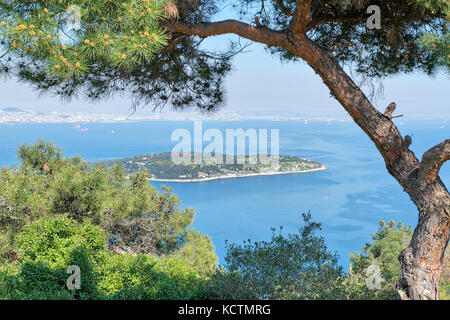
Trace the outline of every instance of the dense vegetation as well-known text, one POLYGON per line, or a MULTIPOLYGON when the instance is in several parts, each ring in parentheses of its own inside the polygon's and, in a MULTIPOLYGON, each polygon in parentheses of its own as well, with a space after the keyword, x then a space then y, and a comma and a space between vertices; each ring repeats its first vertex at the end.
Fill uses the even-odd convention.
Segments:
POLYGON ((103 161, 100 165, 110 168, 121 164, 126 174, 132 174, 141 171, 147 171, 150 177, 154 179, 173 179, 182 180, 199 179, 230 175, 238 175, 255 174, 267 172, 299 172, 312 169, 322 168, 323 165, 313 160, 303 159, 291 156, 280 156, 276 159, 279 162, 273 162, 274 158, 268 158, 265 162, 258 156, 242 156, 242 164, 238 161, 240 156, 232 156, 231 161, 227 160, 228 155, 218 154, 212 154, 210 159, 207 154, 191 153, 183 153, 184 156, 187 161, 182 163, 174 163, 172 160, 172 153, 167 152, 165 153, 144 155, 131 158, 103 161), (201 157, 201 161, 195 162, 196 157, 201 157))
MULTIPOLYGON (((213 245, 208 237, 190 228, 194 215, 193 209, 180 210, 178 198, 166 187, 161 194, 147 183, 145 172, 133 174, 128 181, 119 165, 109 170, 100 166, 90 167, 80 158, 64 158, 62 151, 51 143, 39 141, 35 145, 21 145, 18 152, 21 163, 20 167, 3 168, 0 173, 0 299, 393 299, 400 266, 397 256, 410 240, 412 229, 396 222, 382 223, 372 242, 365 245, 360 253, 351 254, 351 267, 347 274, 338 263, 338 256, 328 250, 323 237, 319 236, 321 225, 313 220, 311 214, 302 214, 303 224, 297 233, 284 235, 281 228, 278 233, 274 228, 271 240, 258 242, 247 241, 242 244, 228 244, 224 267, 218 267, 213 245), (71 264, 81 269, 81 289, 68 289, 66 283, 69 276, 67 269, 71 264), (379 287, 373 288, 369 266, 378 266, 380 271, 379 287)), ((448 255, 441 283, 441 298, 448 298, 450 263, 448 255)))
POLYGON ((193 209, 179 210, 179 199, 166 187, 161 194, 148 183, 144 172, 131 175, 128 182, 121 168, 117 166, 110 170, 98 166, 91 168, 80 158, 64 158, 60 149, 49 143, 40 140, 36 145, 21 145, 18 152, 22 166, 13 169, 3 168, 0 173, 0 297, 8 299, 87 298, 140 298, 149 299, 166 298, 191 299, 199 296, 196 286, 208 270, 215 268, 217 259, 210 238, 190 228, 194 217, 193 209), (66 289, 67 269, 70 264, 81 267, 83 280, 82 290, 71 292, 66 289))

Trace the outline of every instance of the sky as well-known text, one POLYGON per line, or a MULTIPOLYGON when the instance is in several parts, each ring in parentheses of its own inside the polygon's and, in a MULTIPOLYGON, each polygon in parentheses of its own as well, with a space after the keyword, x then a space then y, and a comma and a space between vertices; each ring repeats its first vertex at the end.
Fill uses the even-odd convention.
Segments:
MULTIPOLYGON (((266 113, 297 116, 311 119, 319 118, 350 119, 346 113, 336 100, 332 99, 328 90, 319 77, 309 66, 302 62, 282 64, 278 58, 267 53, 262 45, 253 44, 243 53, 234 58, 233 70, 227 78, 225 87, 227 102, 221 112, 266 113)), ((383 80, 384 94, 371 102, 382 112, 389 103, 396 102, 399 114, 404 114, 405 119, 450 119, 450 101, 448 92, 450 88, 449 75, 442 71, 433 77, 421 73, 407 74, 401 74, 391 78, 383 80)), ((68 103, 62 102, 60 98, 48 96, 40 97, 39 93, 26 85, 17 83, 14 79, 0 80, 0 108, 9 107, 14 107, 44 112, 68 112, 75 113, 80 112, 126 114, 130 114, 131 101, 126 98, 117 96, 112 99, 98 103, 90 103, 82 99, 76 99, 68 103)), ((229 36, 220 36, 209 39, 205 46, 216 47, 222 47, 228 43, 229 36)), ((145 115, 152 112, 152 106, 148 106, 136 113, 145 115)), ((364 91, 369 92, 368 88, 362 87, 364 91)))

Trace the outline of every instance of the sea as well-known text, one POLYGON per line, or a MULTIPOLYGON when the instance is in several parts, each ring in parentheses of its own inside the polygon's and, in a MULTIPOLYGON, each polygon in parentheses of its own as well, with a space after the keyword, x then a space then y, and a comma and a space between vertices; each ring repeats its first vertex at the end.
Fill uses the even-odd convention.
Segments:
MULTIPOLYGON (((371 235, 377 231, 380 221, 394 220, 415 227, 418 216, 416 208, 397 182, 388 173, 382 158, 369 138, 351 121, 267 121, 263 120, 227 121, 212 121, 203 121, 203 130, 218 129, 225 135, 227 129, 257 129, 279 130, 280 154, 296 156, 315 160, 327 166, 329 170, 305 173, 225 179, 190 183, 151 182, 158 190, 164 185, 170 186, 181 201, 181 207, 192 207, 196 212, 193 227, 211 237, 221 264, 225 263, 226 243, 241 243, 245 240, 255 241, 270 240, 273 228, 283 227, 283 234, 296 233, 302 224, 301 214, 310 212, 315 221, 322 223, 320 235, 324 237, 329 250, 339 254, 341 265, 348 267, 350 253, 361 250, 363 245, 371 240, 371 235)), ((67 156, 78 155, 91 162, 171 151, 177 143, 170 138, 176 129, 186 129, 194 135, 194 121, 138 121, 140 122, 82 123, 77 126, 71 123, 49 124, 0 124, 0 166, 18 164, 16 150, 21 143, 34 143, 39 138, 51 141, 62 147, 67 156)), ((450 121, 404 121, 397 124, 402 134, 413 136, 411 148, 420 159, 426 149, 450 137, 450 121)), ((450 181, 450 163, 441 168, 440 177, 448 185, 450 181)))

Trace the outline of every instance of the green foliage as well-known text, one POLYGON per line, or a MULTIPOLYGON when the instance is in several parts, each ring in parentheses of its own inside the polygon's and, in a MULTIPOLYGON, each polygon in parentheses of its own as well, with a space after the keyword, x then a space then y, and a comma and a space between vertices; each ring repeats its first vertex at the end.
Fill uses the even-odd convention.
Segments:
MULTIPOLYGON (((320 224, 313 222, 309 214, 304 216, 305 224, 300 230, 298 234, 283 235, 274 233, 270 242, 246 242, 242 245, 229 244, 225 268, 218 269, 215 275, 210 278, 206 291, 210 299, 316 299, 387 300, 395 298, 395 286, 399 278, 400 268, 398 257, 403 249, 407 247, 411 239, 413 230, 400 222, 396 223, 392 221, 386 224, 381 220, 379 230, 372 235, 373 241, 363 246, 362 253, 356 252, 349 257, 351 262, 348 275, 342 272, 342 267, 338 266, 336 256, 328 252, 323 239, 315 234, 320 228, 320 224), (373 288, 368 284, 374 284, 371 279, 374 274, 368 271, 369 266, 378 266, 382 280, 380 289, 373 288)), ((450 256, 447 250, 440 283, 440 289, 441 299, 447 299, 450 286, 450 256)))
POLYGON ((55 215, 66 214, 79 222, 88 221, 100 226, 108 233, 110 246, 128 252, 140 252, 144 253, 169 254, 182 247, 186 241, 185 235, 189 232, 194 216, 194 211, 188 208, 179 210, 179 200, 169 188, 164 188, 162 195, 148 183, 146 172, 139 172, 126 179, 123 171, 119 166, 109 169, 96 166, 90 169, 80 158, 66 159, 62 157, 62 150, 51 144, 40 141, 35 145, 22 145, 19 150, 19 156, 22 160, 22 166, 15 170, 1 169, 0 174, 0 227, 7 233, 14 233, 24 225, 40 217, 50 213, 55 215))
POLYGON ((18 156, 22 163, 25 168, 29 168, 33 170, 38 170, 43 173, 51 172, 51 168, 56 169, 62 159, 62 150, 56 146, 51 143, 38 139, 37 143, 33 145, 29 145, 23 144, 19 147, 18 152, 18 156))
POLYGON ((104 66, 131 69, 133 65, 149 63, 155 54, 167 44, 167 37, 160 27, 159 22, 164 16, 164 7, 169 0, 159 0, 143 1, 139 0, 121 1, 98 0, 90 1, 45 1, 34 1, 32 5, 22 1, 0 1, 0 15, 3 19, 1 31, 6 47, 17 56, 26 55, 41 66, 47 73, 56 78, 78 77, 91 71, 93 62, 104 66), (79 30, 68 30, 69 25, 79 18, 79 30))
POLYGON ((210 0, 182 1, 177 0, 178 10, 168 7, 169 0, 137 0, 115 1, 104 0, 84 1, 34 1, 33 5, 24 2, 0 0, 0 20, 5 24, 0 26, 0 48, 5 54, 0 56, 0 73, 11 73, 26 81, 34 83, 40 91, 51 91, 66 98, 82 95, 92 100, 102 99, 114 93, 129 92, 134 99, 133 105, 153 103, 159 107, 169 103, 175 108, 186 107, 194 107, 204 110, 210 110, 222 104, 224 100, 222 89, 224 74, 230 70, 230 58, 236 50, 236 45, 230 45, 230 52, 223 53, 207 51, 200 49, 201 40, 177 35, 167 35, 161 21, 168 16, 176 16, 187 21, 206 21, 217 10, 215 2, 210 0), (71 5, 77 5, 81 10, 81 29, 77 31, 68 31, 69 16, 66 11, 71 5), (167 44, 170 50, 165 49, 167 44))
POLYGON ((416 6, 425 10, 428 10, 434 13, 439 12, 441 12, 447 15, 450 13, 450 3, 446 0, 415 0, 410 2, 414 3, 416 6))
POLYGON ((322 229, 320 224, 312 221, 310 214, 303 214, 304 226, 300 228, 298 233, 285 236, 274 232, 270 241, 252 242, 248 241, 241 245, 232 244, 227 247, 226 270, 219 270, 212 279, 209 288, 211 298, 224 299, 340 299, 340 288, 345 278, 341 268, 338 264, 338 256, 328 251, 323 238, 315 234, 322 229))
POLYGON ((40 259, 51 260, 55 263, 66 260, 74 248, 83 247, 93 252, 101 251, 106 246, 106 236, 101 228, 89 224, 83 225, 77 225, 75 221, 64 216, 59 216, 55 217, 45 217, 24 227, 21 233, 17 235, 16 242, 21 259, 34 261, 40 259))
POLYGON ((104 202, 103 197, 107 195, 107 173, 99 167, 89 171, 71 165, 66 167, 55 175, 51 181, 54 192, 52 196, 52 204, 50 210, 54 213, 69 213, 69 215, 77 219, 93 214, 99 214, 103 208, 104 202))
POLYGON ((203 234, 199 232, 193 230, 188 232, 186 236, 187 241, 183 247, 174 255, 180 258, 188 265, 194 268, 200 272, 204 272, 209 270, 212 271, 214 270, 218 263, 218 257, 214 254, 215 248, 209 236, 203 234))
MULTIPOLYGON (((409 245, 413 232, 410 225, 407 227, 400 222, 389 221, 388 224, 381 220, 379 230, 372 237, 372 241, 363 246, 362 252, 356 252, 350 255, 350 264, 349 280, 347 284, 347 288, 354 291, 349 294, 358 299, 395 299, 396 285, 400 275, 400 263, 398 258, 403 249, 409 245), (368 271, 369 266, 377 266, 380 271, 381 281, 379 289, 369 288, 367 284, 372 283, 370 278, 374 274, 368 271)), ((442 271, 440 283, 440 289, 441 299, 448 299, 448 293, 450 286, 450 261, 449 250, 447 249, 444 265, 442 271)))
MULTIPOLYGON (((425 35, 431 34, 440 39, 448 41, 448 19, 449 5, 447 0, 401 0, 377 1, 371 0, 347 1, 341 0, 327 1, 313 0, 311 6, 311 14, 314 20, 322 20, 326 22, 311 28, 308 34, 316 43, 332 52, 339 61, 347 64, 366 79, 385 77, 394 74, 419 70, 431 73, 438 67, 443 65, 448 67, 448 46, 441 52, 430 50, 430 46, 424 46, 421 38, 425 35), (370 5, 378 5, 381 10, 381 30, 370 30, 366 25, 369 15, 365 12, 370 5)), ((277 30, 285 30, 289 28, 291 17, 285 11, 294 11, 296 7, 296 0, 283 0, 284 8, 275 1, 261 9, 261 2, 257 0, 238 1, 241 15, 251 23, 257 15, 261 23, 277 30)), ((300 59, 281 47, 268 47, 268 52, 278 55, 283 61, 296 61, 300 59)))
POLYGON ((367 243, 362 249, 362 253, 357 252, 350 256, 350 260, 352 265, 352 275, 356 277, 359 276, 365 277, 366 269, 371 265, 375 265, 380 267, 382 277, 385 285, 383 290, 390 291, 392 295, 395 291, 395 283, 398 279, 400 270, 400 264, 398 257, 401 251, 407 247, 411 239, 413 232, 410 226, 406 227, 400 221, 396 224, 393 220, 386 224, 384 221, 381 221, 379 230, 372 236, 373 242, 367 243))
POLYGON ((27 226, 17 237, 20 260, 13 264, 0 264, 0 299, 194 299, 202 297, 202 290, 201 281, 204 276, 185 264, 182 260, 171 258, 160 258, 153 256, 139 254, 135 256, 126 254, 118 255, 106 249, 106 237, 104 232, 101 228, 88 224, 80 224, 73 220, 64 216, 54 217, 45 217, 27 226), (69 290, 66 286, 66 281, 69 275, 65 272, 70 265, 77 265, 81 271, 81 290, 69 290))
POLYGON ((140 255, 136 256, 124 255, 110 255, 101 271, 100 280, 98 284, 98 288, 101 296, 110 299, 134 299, 138 300, 145 299, 159 300, 161 299, 172 300, 186 300, 199 299, 204 297, 202 283, 203 277, 196 271, 185 264, 180 259, 170 258, 158 259, 152 256, 140 255))
POLYGON ((214 268, 217 262, 213 246, 209 238, 191 228, 195 211, 189 208, 179 210, 179 201, 170 188, 164 188, 161 194, 148 183, 146 173, 140 172, 126 178, 120 165, 108 170, 99 166, 90 169, 80 158, 67 159, 63 157, 61 149, 50 143, 39 141, 34 146, 22 145, 18 151, 23 164, 17 169, 2 168, 0 175, 0 299, 192 299, 201 297, 201 282, 214 268), (68 265, 80 266, 82 274, 82 290, 69 291, 66 286, 68 265))
POLYGON ((421 39, 425 48, 433 53, 435 57, 435 61, 436 65, 441 65, 447 67, 447 69, 450 69, 450 32, 447 30, 444 34, 440 35, 435 33, 425 33, 421 39))
MULTIPOLYGON (((350 256, 351 266, 349 285, 354 288, 359 288, 355 294, 357 298, 364 299, 395 299, 396 285, 399 278, 400 272, 400 263, 398 258, 402 250, 406 248, 411 240, 413 232, 410 226, 406 227, 400 222, 396 223, 393 221, 386 223, 381 220, 379 230, 372 237, 373 241, 368 243, 362 248, 362 252, 356 252, 350 256), (375 266, 379 267, 381 279, 380 288, 369 288, 368 284, 372 283, 373 272, 368 272, 370 266, 375 266)), ((441 293, 441 299, 446 299, 446 293, 449 287, 449 282, 448 275, 450 268, 448 251, 442 272, 440 285, 441 293)))
MULTIPOLYGON (((221 0, 186 0, 112 1, 106 0, 84 1, 34 1, 33 6, 25 2, 2 0, 0 4, 0 19, 4 23, 0 30, 3 40, 0 45, 6 53, 0 59, 0 72, 11 72, 20 78, 35 85, 40 91, 48 91, 69 98, 82 94, 93 100, 106 98, 115 93, 129 93, 133 98, 133 105, 150 104, 161 107, 170 103, 175 109, 186 108, 196 108, 206 111, 216 109, 224 103, 223 78, 231 69, 230 60, 241 48, 238 42, 232 44, 223 52, 205 49, 201 39, 177 33, 168 34, 164 27, 167 17, 176 17, 179 21, 199 24, 212 20, 222 5, 221 0), (81 29, 75 33, 66 31, 69 15, 65 12, 69 5, 78 5, 81 9, 81 29)), ((438 67, 449 67, 448 27, 449 7, 447 0, 325 1, 313 0, 311 4, 312 22, 308 29, 308 36, 317 44, 333 53, 340 63, 346 64, 362 75, 366 81, 395 74, 421 70, 431 75, 438 67), (379 5, 382 13, 381 30, 370 30, 366 25, 368 15, 366 11, 370 5, 379 5)), ((296 0, 266 1, 262 7, 260 0, 229 1, 238 9, 242 19, 252 25, 257 17, 262 26, 285 32, 289 27, 297 4, 296 0)), ((268 51, 286 61, 296 61, 300 59, 281 47, 269 46, 268 51)))
POLYGON ((105 253, 106 236, 101 228, 89 224, 79 225, 75 221, 64 216, 57 217, 45 217, 24 227, 22 232, 18 234, 16 238, 19 260, 11 265, 1 265, 0 270, 0 282, 6 281, 9 285, 1 284, 4 288, 0 298, 9 299, 47 299, 76 298, 87 299, 96 297, 96 275, 94 270, 97 266, 102 264, 102 257, 105 253), (65 272, 70 265, 79 266, 82 271, 83 283, 81 290, 73 291, 66 290, 66 281, 69 275, 65 272))
MULTIPOLYGON (((146 172, 139 172, 127 178, 120 165, 109 169, 98 166, 91 168, 79 158, 65 159, 60 149, 50 143, 40 141, 35 145, 22 145, 18 151, 23 165, 14 169, 3 168, 0 172, 0 299, 288 299, 393 299, 400 268, 397 257, 410 241, 413 231, 399 222, 380 223, 380 228, 372 237, 373 241, 365 245, 362 250, 351 255, 351 267, 348 275, 344 274, 336 255, 328 251, 323 238, 317 235, 321 228, 320 224, 313 221, 310 214, 303 214, 304 224, 296 234, 283 235, 274 231, 271 240, 228 245, 225 268, 216 268, 217 260, 210 237, 191 229, 194 213, 192 209, 179 210, 179 201, 170 188, 166 188, 160 193, 149 184, 146 172), (81 268, 81 290, 69 290, 66 285, 67 269, 71 264, 81 268), (368 287, 368 267, 379 266, 382 280, 380 289, 374 290, 368 287)), ((441 278, 441 298, 448 299, 450 266, 448 251, 441 278)))
POLYGON ((444 21, 442 21, 444 28, 444 32, 439 32, 427 30, 421 37, 421 41, 426 49, 434 54, 435 59, 434 63, 437 65, 443 66, 450 70, 450 33, 448 28, 448 24, 450 20, 450 2, 446 0, 416 0, 416 5, 423 10, 423 9, 428 10, 434 13, 440 13, 444 17, 444 21))
POLYGON ((413 232, 411 227, 406 227, 399 221, 397 225, 393 220, 386 224, 381 220, 379 230, 372 237, 373 241, 366 244, 362 249, 362 253, 356 252, 350 256, 351 268, 350 278, 352 282, 359 283, 363 289, 362 294, 364 298, 379 299, 395 299, 395 289, 400 273, 400 264, 398 257, 403 249, 407 247, 411 239, 413 232), (379 267, 381 279, 380 289, 371 289, 367 287, 369 277, 374 275, 367 270, 371 266, 379 267))

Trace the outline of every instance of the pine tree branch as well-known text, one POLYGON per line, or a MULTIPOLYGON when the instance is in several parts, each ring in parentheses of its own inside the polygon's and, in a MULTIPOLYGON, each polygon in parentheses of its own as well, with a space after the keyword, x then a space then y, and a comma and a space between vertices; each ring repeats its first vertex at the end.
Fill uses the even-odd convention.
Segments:
POLYGON ((278 31, 265 27, 257 27, 235 20, 226 20, 215 22, 209 22, 196 24, 183 22, 174 20, 167 20, 164 24, 167 30, 173 33, 181 33, 183 34, 204 37, 228 34, 232 33, 254 41, 273 46, 289 47, 289 41, 286 33, 278 31))
POLYGON ((448 139, 433 147, 424 153, 422 160, 420 164, 419 173, 419 178, 421 182, 429 184, 433 183, 437 178, 441 167, 444 163, 450 159, 450 139, 448 139))
POLYGON ((302 34, 307 31, 307 27, 311 20, 312 19, 311 14, 311 0, 296 0, 297 5, 294 16, 290 24, 290 29, 293 34, 302 34))

